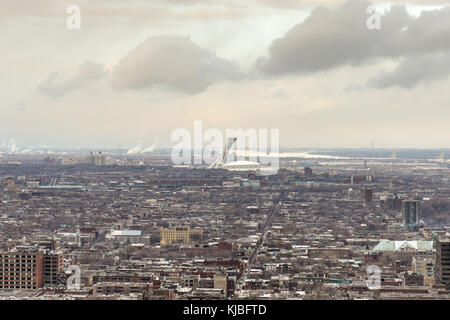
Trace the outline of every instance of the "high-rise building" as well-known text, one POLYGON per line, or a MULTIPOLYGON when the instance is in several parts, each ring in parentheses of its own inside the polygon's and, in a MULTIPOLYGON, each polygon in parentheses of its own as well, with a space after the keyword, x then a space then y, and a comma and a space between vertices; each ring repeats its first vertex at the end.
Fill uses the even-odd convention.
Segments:
POLYGON ((416 230, 418 229, 420 216, 420 201, 416 200, 404 200, 402 203, 402 210, 404 217, 405 226, 411 231, 416 230))
POLYGON ((365 194, 364 192, 365 198, 365 202, 368 203, 372 202, 373 200, 373 191, 371 187, 366 187, 365 190, 365 194))
POLYGON ((94 164, 97 166, 102 166, 106 165, 106 158, 105 156, 101 154, 101 151, 98 155, 94 156, 94 164))
POLYGON ((58 279, 62 272, 63 268, 63 254, 58 252, 50 251, 45 251, 43 256, 44 260, 44 286, 49 287, 58 285, 58 279))
POLYGON ((311 168, 307 167, 304 168, 304 173, 305 177, 309 178, 312 177, 313 173, 313 170, 311 168))
POLYGON ((87 163, 98 166, 102 166, 106 165, 106 157, 100 152, 97 154, 93 154, 93 152, 91 152, 89 157, 88 155, 84 160, 85 163, 87 163))
POLYGON ((450 239, 436 239, 436 254, 435 271, 435 275, 436 283, 441 284, 445 284, 450 287, 450 239))
POLYGON ((0 252, 0 289, 36 289, 42 287, 44 283, 44 263, 43 254, 36 249, 21 249, 16 251, 4 252, 0 252))

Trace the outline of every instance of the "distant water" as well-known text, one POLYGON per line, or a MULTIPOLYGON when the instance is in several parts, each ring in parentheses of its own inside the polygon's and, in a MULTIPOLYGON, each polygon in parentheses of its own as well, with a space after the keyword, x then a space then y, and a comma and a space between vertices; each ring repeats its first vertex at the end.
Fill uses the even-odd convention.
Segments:
POLYGON ((443 153, 445 159, 450 159, 450 149, 406 149, 408 148, 400 149, 368 149, 338 148, 336 149, 285 149, 281 150, 280 154, 289 153, 307 153, 310 155, 321 155, 331 157, 358 158, 391 158, 394 152, 397 159, 435 159, 439 159, 443 153))
MULTIPOLYGON (((424 149, 402 148, 393 149, 385 148, 374 148, 376 149, 365 148, 281 148, 279 153, 273 153, 268 157, 279 156, 279 158, 306 158, 313 159, 322 158, 335 159, 350 159, 367 158, 382 159, 391 158, 394 152, 397 159, 404 159, 433 160, 440 159, 444 154, 444 158, 450 160, 450 149, 424 149)), ((47 147, 43 147, 36 149, 20 149, 10 153, 10 150, 2 150, 0 146, 0 153, 25 154, 50 154, 54 153, 67 154, 73 153, 76 154, 90 154, 91 151, 97 152, 98 148, 55 149, 47 147)), ((135 156, 147 154, 152 155, 171 156, 172 148, 153 148, 153 145, 151 148, 139 150, 135 156)), ((129 155, 134 153, 127 149, 116 149, 100 148, 104 154, 121 155, 129 155)), ((269 155, 256 152, 239 150, 237 153, 262 156, 264 157, 269 155)))

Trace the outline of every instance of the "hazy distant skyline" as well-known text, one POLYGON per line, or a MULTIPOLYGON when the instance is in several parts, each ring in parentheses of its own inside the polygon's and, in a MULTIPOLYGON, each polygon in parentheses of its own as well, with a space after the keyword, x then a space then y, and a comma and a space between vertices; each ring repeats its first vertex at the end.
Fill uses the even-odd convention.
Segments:
POLYGON ((114 1, 96 0, 0 0, 0 49, 2 53, 0 83, 0 143, 12 139, 24 146, 46 145, 54 148, 140 146, 170 147, 170 133, 177 128, 192 129, 194 120, 202 120, 205 128, 280 129, 281 148, 308 147, 370 147, 373 139, 376 147, 450 148, 450 78, 450 1, 432 0, 395 1, 401 5, 392 6, 389 1, 291 0, 209 0, 114 1), (365 9, 373 3, 385 14, 381 17, 381 30, 369 30, 365 24, 369 16, 365 9), (68 30, 66 9, 71 4, 81 7, 81 30, 68 30))

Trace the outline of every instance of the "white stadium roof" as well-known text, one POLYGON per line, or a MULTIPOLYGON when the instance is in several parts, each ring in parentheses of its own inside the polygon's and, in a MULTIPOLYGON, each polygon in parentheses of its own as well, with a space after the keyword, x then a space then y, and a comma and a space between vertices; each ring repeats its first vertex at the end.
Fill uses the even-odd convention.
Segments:
POLYGON ((225 169, 232 170, 255 170, 263 168, 264 166, 257 162, 249 161, 235 161, 233 162, 226 163, 221 166, 221 167, 225 169))

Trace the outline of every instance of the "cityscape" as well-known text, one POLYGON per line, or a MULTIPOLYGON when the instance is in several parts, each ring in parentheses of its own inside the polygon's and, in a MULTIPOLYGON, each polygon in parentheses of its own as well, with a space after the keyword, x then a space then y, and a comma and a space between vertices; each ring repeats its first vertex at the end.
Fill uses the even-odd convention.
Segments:
POLYGON ((362 317, 392 304, 401 318, 422 309, 429 315, 436 311, 435 304, 450 302, 450 11, 450 0, 9 0, 0 0, 0 275, 0 304, 12 306, 13 313, 75 315, 82 318, 88 304, 103 318, 136 315, 139 305, 145 317, 161 311, 166 319, 247 318, 280 319, 283 312, 301 318, 310 306, 315 317, 324 312, 362 317), (61 313, 55 311, 56 305, 64 305, 61 313))
MULTIPOLYGON (((423 158, 419 150, 416 158, 393 158, 334 156, 301 157, 311 152, 290 152, 280 160, 280 169, 274 175, 261 175, 261 168, 247 166, 245 161, 224 163, 212 168, 204 166, 172 166, 168 150, 155 150, 150 153, 131 155, 109 152, 64 155, 27 154, 3 154, 0 166, 1 185, 0 298, 5 299, 71 300, 82 299, 102 300, 215 299, 300 299, 450 299, 450 243, 448 239, 450 228, 450 162, 443 156, 436 159, 423 158)), ((377 150, 366 149, 359 152, 377 154, 377 150)))

